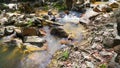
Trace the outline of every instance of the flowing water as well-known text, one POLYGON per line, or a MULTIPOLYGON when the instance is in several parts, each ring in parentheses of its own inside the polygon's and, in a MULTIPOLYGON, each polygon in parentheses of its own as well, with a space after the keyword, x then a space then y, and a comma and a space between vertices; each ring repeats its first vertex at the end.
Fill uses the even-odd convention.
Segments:
MULTIPOLYGON (((60 44, 60 40, 62 39, 58 38, 57 38, 51 35, 50 32, 49 28, 50 27, 46 26, 42 28, 47 32, 47 36, 43 37, 47 40, 48 44, 48 50, 46 51, 42 51, 32 52, 28 54, 24 54, 23 51, 16 47, 10 47, 6 46, 4 47, 0 47, 0 68, 47 68, 45 67, 49 64, 53 54, 59 49, 63 46, 60 44)), ((82 27, 80 24, 76 24, 79 22, 79 17, 80 13, 73 12, 72 11, 70 15, 63 15, 65 16, 61 18, 60 17, 58 21, 65 26, 61 27, 64 28, 68 33, 72 33, 74 36, 76 41, 78 41, 80 43, 83 37, 82 31, 84 31, 83 25, 82 27)))

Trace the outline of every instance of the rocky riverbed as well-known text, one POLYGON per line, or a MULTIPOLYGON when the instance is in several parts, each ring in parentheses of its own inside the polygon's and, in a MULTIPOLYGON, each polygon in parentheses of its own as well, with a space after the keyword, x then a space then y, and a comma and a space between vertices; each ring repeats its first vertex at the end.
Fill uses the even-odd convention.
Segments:
MULTIPOLYGON (((44 3, 42 0, 41 4, 28 2, 23 2, 6 4, 2 3, 0 7, 1 12, 0 15, 0 58, 3 60, 0 60, 0 68, 88 68, 119 68, 120 66, 120 60, 119 55, 120 47, 120 43, 119 33, 120 35, 119 25, 120 19, 119 21, 120 12, 119 5, 119 1, 111 2, 105 2, 105 4, 91 4, 88 2, 83 3, 78 2, 73 4, 73 6, 69 7, 70 4, 66 5, 68 9, 68 10, 59 11, 58 9, 54 9, 53 4, 54 6, 54 1, 53 3, 49 2, 44 3), (46 5, 51 5, 47 8, 46 5)), ((61 1, 58 1, 57 4, 61 4, 61 1)))

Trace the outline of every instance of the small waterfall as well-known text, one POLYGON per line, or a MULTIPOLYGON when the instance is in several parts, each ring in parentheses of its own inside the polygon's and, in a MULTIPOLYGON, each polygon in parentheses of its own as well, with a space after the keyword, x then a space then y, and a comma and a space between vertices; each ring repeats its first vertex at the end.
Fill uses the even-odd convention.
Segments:
POLYGON ((109 2, 116 2, 116 0, 109 0, 109 2))

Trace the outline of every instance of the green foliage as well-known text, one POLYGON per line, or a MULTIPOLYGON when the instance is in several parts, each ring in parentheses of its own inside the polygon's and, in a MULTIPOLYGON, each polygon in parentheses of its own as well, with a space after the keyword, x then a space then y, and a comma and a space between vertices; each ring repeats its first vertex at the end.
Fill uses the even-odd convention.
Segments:
POLYGON ((106 64, 102 64, 101 63, 100 68, 107 68, 106 64))
POLYGON ((64 4, 63 3, 55 2, 54 2, 52 6, 60 11, 63 10, 67 9, 66 8, 64 4))
POLYGON ((61 60, 65 61, 66 60, 69 58, 69 52, 68 51, 64 51, 62 54, 61 60))
POLYGON ((33 25, 33 24, 32 20, 29 20, 28 23, 28 27, 33 25))
POLYGON ((45 10, 49 10, 49 9, 48 5, 45 5, 44 8, 45 10))

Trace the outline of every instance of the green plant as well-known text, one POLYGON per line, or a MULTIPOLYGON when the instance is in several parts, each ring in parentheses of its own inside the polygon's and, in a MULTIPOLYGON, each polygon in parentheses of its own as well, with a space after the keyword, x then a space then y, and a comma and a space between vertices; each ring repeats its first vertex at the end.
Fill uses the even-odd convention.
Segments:
POLYGON ((101 63, 100 68, 107 68, 106 64, 102 64, 101 63))
POLYGON ((69 52, 68 51, 64 51, 62 54, 61 60, 65 60, 64 61, 68 59, 69 57, 69 52))

